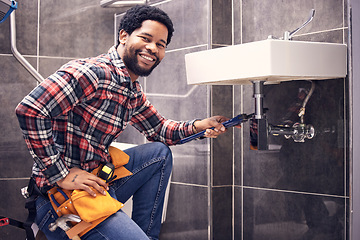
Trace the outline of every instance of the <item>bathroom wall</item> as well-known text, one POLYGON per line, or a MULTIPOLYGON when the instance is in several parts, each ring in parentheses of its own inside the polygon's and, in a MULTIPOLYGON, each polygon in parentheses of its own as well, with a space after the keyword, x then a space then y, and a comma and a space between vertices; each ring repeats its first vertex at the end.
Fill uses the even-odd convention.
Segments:
MULTIPOLYGON (((114 44, 115 14, 123 12, 127 9, 102 9, 98 0, 59 1, 19 0, 16 12, 17 46, 20 53, 45 77, 51 74, 63 64, 73 59, 94 56, 105 52, 114 44)), ((210 113, 210 88, 206 86, 187 86, 184 67, 184 54, 209 48, 209 24, 210 4, 208 0, 193 1, 189 0, 178 0, 168 1, 150 0, 149 4, 154 4, 168 12, 174 20, 176 31, 173 39, 167 50, 166 56, 159 68, 155 70, 151 76, 140 80, 151 102, 168 118, 183 120, 207 117, 210 113)), ((27 185, 33 162, 23 140, 14 111, 16 106, 37 84, 30 74, 17 62, 11 53, 10 46, 9 18, 0 25, 0 101, 2 102, 0 128, 3 133, 0 137, 0 188, 0 216, 6 216, 20 220, 25 220, 27 215, 24 205, 25 201, 20 193, 20 188, 27 185)), ((160 239, 181 239, 185 237, 192 239, 208 239, 210 228, 210 149, 209 140, 191 142, 183 146, 172 147, 174 155, 174 164, 167 216, 160 239)), ((0 239, 25 239, 25 232, 10 226, 0 227, 0 239)), ((146 142, 144 137, 129 127, 117 141, 139 144, 146 142)))
MULTIPOLYGON (((235 129, 231 137, 227 136, 213 141, 212 184, 213 239, 349 239, 349 152, 348 131, 349 125, 348 78, 323 81, 315 81, 315 90, 307 105, 305 119, 305 123, 314 125, 317 134, 314 138, 303 143, 296 143, 283 137, 269 137, 270 151, 258 151, 250 150, 249 123, 244 124, 241 132, 235 129), (228 146, 233 142, 233 147, 228 146)), ((213 33, 212 43, 215 48, 223 45, 238 44, 267 39, 268 34, 280 38, 285 30, 291 31, 300 26, 308 17, 310 9, 315 8, 315 19, 292 39, 296 40, 341 43, 348 43, 347 2, 342 0, 270 1, 245 0, 239 1, 234 0, 227 3, 232 8, 222 15, 228 23, 212 29, 224 31, 232 26, 230 34, 232 42, 223 36, 213 33)), ((305 80, 264 86, 265 95, 264 104, 268 110, 266 114, 270 124, 282 124, 288 120, 295 122, 299 121, 295 111, 302 102, 303 96, 310 90, 311 84, 305 80)), ((252 86, 212 86, 212 109, 218 114, 230 112, 232 106, 233 114, 254 112, 254 101, 252 97, 252 86)), ((218 5, 224 1, 213 1, 213 16, 218 14, 218 5)), ((212 25, 217 26, 217 19, 213 17, 212 25)))
MULTIPOLYGON (((46 78, 63 64, 75 58, 94 56, 107 51, 112 45, 114 41, 114 15, 117 10, 101 8, 98 0, 62 1, 18 0, 18 7, 16 11, 17 47, 20 53, 46 78)), ((27 214, 24 207, 25 199, 21 196, 20 189, 27 185, 33 162, 27 150, 18 125, 14 110, 17 105, 37 84, 33 77, 15 59, 11 53, 9 29, 10 19, 0 24, 0 100, 1 104, 0 113, 0 128, 1 132, 0 139, 0 216, 7 216, 22 221, 26 220, 27 214)), ((11 226, 0 227, 0 240, 6 240, 25 239, 25 231, 11 226)))
MULTIPOLYGON (((166 56, 159 67, 148 77, 143 82, 144 89, 149 99, 164 116, 171 119, 184 120, 207 117, 210 113, 210 88, 206 86, 187 86, 184 56, 188 53, 209 48, 210 4, 209 0, 200 0, 196 1, 188 0, 174 0, 172 1, 158 1, 155 5, 168 13, 174 24, 175 30, 173 38, 167 49, 166 56)), ((193 141, 186 144, 172 147, 174 162, 166 220, 163 225, 160 237, 161 240, 172 239, 208 239, 210 227, 210 156, 209 139, 199 141, 193 141)))
MULTIPOLYGON (((352 55, 350 67, 353 70, 351 71, 353 80, 352 83, 351 96, 352 108, 350 116, 352 117, 350 122, 352 126, 351 136, 351 140, 352 140, 350 144, 352 152, 352 158, 356 160, 359 155, 360 146, 359 136, 360 138, 359 115, 360 106, 359 89, 359 82, 355 81, 360 78, 360 41, 360 2, 353 0, 350 1, 351 5, 351 14, 352 18, 351 29, 351 49, 352 55)), ((360 170, 360 161, 351 161, 352 175, 351 174, 352 181, 350 207, 350 211, 352 212, 351 219, 352 220, 351 224, 350 231, 350 236, 354 239, 360 239, 360 229, 356 227, 360 225, 360 189, 359 185, 360 181, 360 177, 358 173, 360 170)))
MULTIPOLYGON (((173 147, 175 161, 169 201, 168 216, 162 230, 162 239, 285 239, 348 239, 349 219, 348 209, 349 205, 348 116, 347 101, 348 79, 336 79, 325 81, 316 81, 315 90, 307 106, 305 122, 313 125, 317 131, 317 137, 304 143, 298 143, 279 137, 270 137, 271 150, 264 152, 250 150, 249 123, 243 124, 243 129, 230 129, 228 133, 210 142, 210 150, 199 141, 189 143, 185 146, 173 147), (199 157, 203 162, 202 167, 198 165, 199 157), (194 181, 194 176, 197 176, 200 181, 194 181)), ((293 30, 302 24, 307 18, 311 8, 317 9, 314 21, 294 37, 295 40, 347 43, 347 9, 345 1, 254 1, 218 0, 197 2, 172 0, 174 1, 159 1, 157 5, 167 11, 174 21, 175 29, 174 42, 170 44, 164 63, 152 76, 144 80, 145 90, 151 100, 165 116, 178 119, 198 117, 201 110, 204 114, 234 116, 240 113, 253 113, 252 86, 197 86, 204 90, 204 95, 183 94, 187 91, 193 93, 194 86, 186 86, 183 65, 183 55, 189 52, 266 39, 271 34, 280 38, 285 30, 293 30), (174 103, 179 104, 175 111, 168 105, 174 103), (158 87, 158 80, 163 87, 161 91, 158 87), (175 84, 168 76, 176 79, 175 84), (188 101, 194 105, 189 107, 188 101)), ((282 124, 286 120, 299 121, 294 110, 302 100, 302 94, 310 91, 311 83, 306 81, 299 81, 265 86, 265 107, 269 109, 267 116, 271 124, 282 124)))
MULTIPOLYGON (((308 104, 305 120, 318 130, 318 136, 301 144, 279 137, 269 139, 274 149, 266 152, 249 150, 249 124, 245 123, 241 129, 232 129, 215 140, 200 140, 173 147, 174 163, 166 221, 163 225, 160 239, 236 239, 253 240, 268 239, 348 239, 349 219, 348 103, 348 79, 337 79, 326 81, 316 81, 316 89, 308 104)), ((305 21, 311 8, 317 9, 312 23, 298 33, 294 40, 318 41, 344 43, 348 42, 347 5, 345 0, 294 0, 290 1, 274 0, 152 0, 148 2, 165 10, 174 21, 175 33, 164 60, 151 76, 140 80, 150 100, 165 117, 180 120, 206 117, 217 114, 231 116, 253 112, 252 86, 189 86, 186 82, 184 57, 186 53, 265 39, 270 34, 280 37, 285 30, 293 30, 305 21)), ((16 11, 17 35, 17 48, 44 77, 52 73, 64 63, 75 58, 94 56, 107 51, 114 44, 114 30, 124 9, 102 9, 98 0, 59 1, 19 0, 19 7, 16 11)), ((37 84, 30 74, 15 60, 10 51, 9 20, 0 24, 0 100, 2 104, 0 128, 3 133, 0 137, 0 215, 22 220, 26 218, 23 199, 20 195, 20 188, 26 185, 31 171, 32 160, 26 149, 14 112, 15 105, 37 84)), ((267 115, 270 123, 279 124, 289 118, 296 120, 291 111, 299 101, 299 94, 309 89, 311 83, 304 81, 265 86, 265 107, 269 108, 267 115)), ((142 136, 129 127, 117 141, 139 144, 146 142, 142 136)), ((13 227, 0 227, 0 239, 24 239, 24 232, 13 227)))

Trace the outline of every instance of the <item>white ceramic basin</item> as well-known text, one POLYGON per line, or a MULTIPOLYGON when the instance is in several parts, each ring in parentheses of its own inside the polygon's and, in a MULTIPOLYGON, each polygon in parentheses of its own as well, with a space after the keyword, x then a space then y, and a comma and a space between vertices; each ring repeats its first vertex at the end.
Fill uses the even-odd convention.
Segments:
POLYGON ((267 40, 254 42, 209 50, 192 53, 185 55, 187 78, 188 84, 210 84, 223 85, 250 84, 256 80, 271 82, 275 82, 295 80, 316 80, 340 78, 346 77, 347 71, 347 46, 343 44, 278 40, 268 39, 267 40))

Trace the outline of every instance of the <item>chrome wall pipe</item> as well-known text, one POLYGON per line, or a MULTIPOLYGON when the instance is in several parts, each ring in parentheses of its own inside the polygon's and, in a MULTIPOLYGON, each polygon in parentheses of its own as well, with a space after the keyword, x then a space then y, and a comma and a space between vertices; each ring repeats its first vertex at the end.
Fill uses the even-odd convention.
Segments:
POLYGON ((19 63, 23 65, 23 66, 39 83, 43 81, 44 79, 36 69, 21 55, 17 49, 16 44, 16 28, 15 15, 15 11, 10 14, 10 34, 11 50, 14 56, 18 61, 19 63))

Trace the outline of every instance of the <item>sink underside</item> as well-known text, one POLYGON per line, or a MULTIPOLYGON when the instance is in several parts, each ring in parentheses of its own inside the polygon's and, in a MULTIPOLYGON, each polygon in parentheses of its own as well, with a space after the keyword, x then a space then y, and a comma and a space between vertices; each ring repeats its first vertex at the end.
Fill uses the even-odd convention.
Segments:
POLYGON ((225 85, 250 84, 254 81, 265 81, 268 83, 275 83, 283 81, 300 80, 317 80, 341 78, 346 77, 347 71, 347 46, 343 44, 291 41, 269 39, 262 41, 254 42, 226 47, 192 53, 185 55, 187 78, 188 84, 202 84, 225 85))

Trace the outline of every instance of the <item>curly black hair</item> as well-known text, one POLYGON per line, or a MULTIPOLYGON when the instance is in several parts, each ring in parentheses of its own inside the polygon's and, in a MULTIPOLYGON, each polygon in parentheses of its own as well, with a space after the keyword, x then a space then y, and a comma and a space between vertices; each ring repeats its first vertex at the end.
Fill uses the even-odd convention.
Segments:
POLYGON ((168 30, 167 45, 169 44, 173 35, 174 30, 172 21, 166 13, 160 9, 156 7, 145 5, 137 5, 127 11, 121 20, 118 32, 117 47, 119 44, 119 35, 121 30, 124 29, 129 35, 135 30, 142 26, 143 21, 148 20, 152 20, 157 21, 165 25, 168 30))

